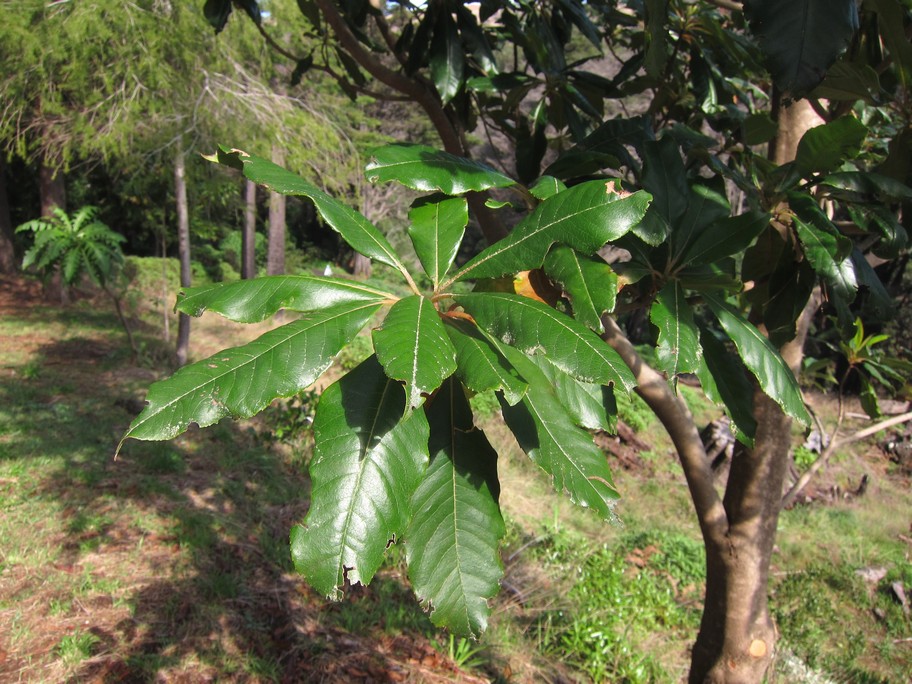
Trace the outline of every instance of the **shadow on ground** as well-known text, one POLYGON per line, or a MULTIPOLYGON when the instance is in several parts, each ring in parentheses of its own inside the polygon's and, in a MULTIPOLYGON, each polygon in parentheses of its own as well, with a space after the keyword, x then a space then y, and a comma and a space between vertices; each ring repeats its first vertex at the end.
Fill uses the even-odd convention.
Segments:
POLYGON ((79 313, 79 330, 71 337, 41 344, 27 374, 8 366, 0 380, 0 464, 10 476, 0 482, 0 508, 45 511, 33 530, 47 547, 46 564, 10 549, 0 571, 1 606, 18 606, 18 632, 0 627, 0 679, 17 674, 26 681, 171 682, 452 681, 458 670, 431 645, 431 625, 394 570, 387 570, 368 588, 352 587, 342 604, 329 604, 311 591, 293 571, 288 554, 288 531, 306 515, 309 487, 300 459, 275 451, 259 439, 251 426, 228 422, 163 443, 128 442, 117 461, 113 449, 139 407, 141 391, 158 373, 126 365, 113 317, 85 318, 79 313), (64 637, 89 634, 90 649, 79 662, 60 665, 64 637))

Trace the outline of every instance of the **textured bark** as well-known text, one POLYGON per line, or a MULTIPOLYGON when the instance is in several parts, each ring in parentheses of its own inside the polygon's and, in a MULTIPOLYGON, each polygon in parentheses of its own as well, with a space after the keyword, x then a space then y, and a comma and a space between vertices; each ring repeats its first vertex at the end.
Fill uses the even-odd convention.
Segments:
MULTIPOLYGON (((181 287, 190 287, 192 283, 192 277, 190 253, 190 233, 185 163, 185 159, 183 149, 179 148, 176 155, 174 172, 176 207, 178 227, 178 245, 180 268, 180 281, 181 287)), ((187 314, 179 313, 176 355, 176 359, 179 366, 185 365, 188 359, 190 335, 190 318, 187 314)))
POLYGON ((248 279, 256 277, 255 254, 256 203, 256 186, 253 181, 245 180, 245 220, 242 232, 242 243, 240 260, 241 272, 241 278, 248 279))
MULTIPOLYGON (((39 168, 39 185, 40 207, 42 217, 51 217, 56 207, 66 212, 66 197, 64 173, 61 169, 62 165, 59 159, 54 159, 42 156, 39 168)), ((45 296, 53 300, 57 300, 64 305, 68 304, 70 300, 69 292, 57 267, 45 287, 45 296)))
POLYGON ((54 161, 49 159, 43 159, 39 169, 39 186, 41 217, 50 217, 55 207, 66 211, 66 197, 64 173, 54 161))
POLYGON ((18 264, 15 253, 13 239, 13 229, 7 192, 5 174, 6 170, 4 157, 0 154, 0 275, 9 275, 16 272, 18 264))
MULTIPOLYGON (((285 196, 274 192, 270 192, 269 199, 269 218, 268 237, 267 270, 268 275, 281 275, 285 273, 285 241, 286 233, 285 210, 286 206, 285 196)), ((272 151, 272 161, 279 166, 284 166, 284 152, 278 145, 274 145, 272 151)))

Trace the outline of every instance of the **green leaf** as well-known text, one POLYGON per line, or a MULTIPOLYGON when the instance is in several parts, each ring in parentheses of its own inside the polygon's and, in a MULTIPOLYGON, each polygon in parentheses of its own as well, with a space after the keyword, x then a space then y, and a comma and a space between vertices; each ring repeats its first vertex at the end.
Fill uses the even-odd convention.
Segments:
POLYGON ((566 190, 567 186, 560 180, 552 176, 545 175, 538 179, 533 186, 529 189, 531 194, 536 198, 540 200, 545 200, 557 194, 566 190))
POLYGON ((592 508, 604 518, 612 518, 612 502, 618 498, 604 454, 595 446, 589 433, 578 427, 562 405, 544 374, 528 359, 511 347, 505 346, 501 349, 529 384, 529 389, 521 402, 514 406, 503 403, 502 408, 504 419, 522 448, 532 460, 552 476, 553 485, 557 491, 567 491, 573 503, 592 508))
POLYGON ((820 229, 816 226, 805 222, 795 216, 793 220, 806 255, 813 268, 826 283, 830 292, 846 307, 845 313, 848 313, 847 305, 853 301, 857 293, 857 283, 850 256, 839 258, 840 247, 839 240, 843 236, 820 229))
POLYGON ((459 92, 464 80, 464 70, 465 66, 464 55, 456 24, 448 12, 441 12, 434 30, 429 58, 431 77, 444 105, 450 102, 459 92))
POLYGON ((696 373, 703 389, 708 398, 718 404, 723 404, 726 408, 734 426, 752 442, 757 426, 753 413, 753 389, 747 378, 745 367, 736 356, 728 351, 723 343, 709 329, 701 328, 700 339, 703 357, 696 373))
POLYGON ((600 333, 604 331, 601 319, 602 314, 613 311, 615 305, 618 288, 618 276, 602 258, 583 256, 566 246, 558 246, 550 251, 544 263, 544 269, 548 276, 559 283, 567 293, 571 301, 575 318, 588 327, 600 333))
POLYGON ((813 91, 809 97, 822 98, 834 101, 849 101, 854 102, 860 100, 872 105, 877 104, 877 99, 881 90, 878 74, 870 65, 842 60, 834 63, 827 73, 823 81, 813 91))
POLYGON ((702 352, 697 328, 694 322, 692 309, 686 300, 684 291, 680 283, 672 280, 658 294, 650 309, 650 320, 658 329, 657 347, 656 351, 660 369, 666 372, 669 378, 675 378, 678 374, 695 372, 701 363, 702 352))
POLYGON ((651 199, 647 193, 641 191, 632 194, 616 190, 620 182, 599 180, 579 184, 544 201, 505 238, 484 250, 470 261, 451 278, 450 282, 470 278, 494 278, 502 275, 541 267, 551 246, 556 243, 565 244, 584 254, 593 254, 606 243, 623 235, 642 220, 651 199))
POLYGON ((452 264, 462 239, 468 219, 467 201, 463 198, 452 198, 438 202, 425 204, 414 208, 409 212, 409 218, 412 224, 408 230, 409 236, 426 273, 436 288, 452 264))
POLYGON ((668 57, 665 26, 667 19, 669 0, 646 0, 646 25, 648 37, 645 62, 645 69, 648 76, 653 79, 660 80, 664 74, 666 64, 668 57))
POLYGON ((753 146, 768 142, 774 138, 778 130, 778 126, 767 113, 757 113, 746 116, 741 124, 742 132, 745 144, 753 146))
POLYGON ((206 0, 203 9, 204 16, 209 24, 214 28, 216 33, 220 33, 224 28, 233 9, 232 0, 206 0))
POLYGON ((358 212, 340 203, 310 183, 270 161, 243 151, 220 146, 218 153, 208 159, 242 170, 245 177, 278 193, 286 195, 305 196, 311 199, 324 220, 334 230, 356 251, 367 257, 390 266, 405 274, 407 270, 388 241, 379 230, 358 212))
POLYGON ((421 394, 429 394, 438 388, 444 379, 452 375, 456 368, 456 351, 447 336, 437 311, 431 301, 417 294, 398 301, 389 311, 381 328, 373 331, 373 342, 377 355, 387 374, 392 378, 406 382, 409 406, 418 407, 423 400, 421 394))
POLYGON ((624 166, 635 171, 639 170, 638 162, 627 148, 627 145, 639 148, 645 140, 652 139, 651 124, 648 117, 639 117, 613 119, 604 122, 577 145, 564 153, 546 169, 546 173, 561 178, 579 177, 598 172, 603 168, 624 166))
POLYGON ((394 299, 394 296, 357 282, 324 277, 299 275, 295 276, 269 276, 248 280, 183 289, 178 299, 177 310, 192 316, 200 316, 207 309, 234 321, 245 323, 261 322, 281 309, 304 312, 327 309, 340 304, 359 302, 378 302, 394 299))
POLYGON ((550 384, 555 395, 576 425, 592 430, 616 431, 616 408, 611 387, 577 381, 552 363, 545 357, 537 355, 528 359, 536 365, 550 384))
POLYGON ((658 141, 649 140, 643 143, 644 167, 642 177, 643 187, 655 197, 651 210, 658 212, 672 226, 686 211, 690 195, 686 173, 678 145, 671 136, 667 136, 658 141))
POLYGON ((526 384, 516 376, 516 372, 503 355, 471 322, 450 317, 444 317, 444 326, 448 336, 456 351, 457 368, 455 372, 460 381, 474 393, 480 393, 488 391, 502 391, 506 399, 511 405, 518 402, 526 390, 526 384))
POLYGON ((528 354, 541 353, 557 366, 579 380, 604 385, 616 383, 625 390, 631 390, 635 384, 634 376, 617 353, 589 329, 573 319, 537 301, 517 295, 491 292, 454 295, 456 302, 472 316, 480 327, 495 338, 528 354))
POLYGON ((757 37, 775 83, 790 97, 801 97, 817 85, 838 56, 848 44, 858 26, 858 17, 855 0, 744 0, 744 10, 753 32, 757 37))
POLYGON ((875 388, 871 382, 863 375, 859 375, 861 390, 859 394, 859 399, 862 407, 866 414, 873 420, 881 419, 882 415, 875 388))
POLYGON ((886 45, 903 86, 908 88, 912 79, 912 50, 906 30, 908 11, 908 3, 904 3, 893 0, 870 0, 865 4, 878 14, 878 24, 883 41, 886 45))
POLYGON ((726 257, 737 254, 747 248, 753 241, 769 224, 769 214, 757 211, 750 211, 739 216, 722 218, 714 222, 699 234, 682 255, 682 262, 693 265, 709 264, 726 257))
POLYGON ((895 311, 895 302, 876 273, 862 253, 856 247, 851 256, 859 284, 864 289, 863 302, 863 311, 875 320, 887 320, 895 311))
POLYGON ((485 630, 490 612, 488 601, 498 592, 503 570, 499 552, 499 544, 506 531, 498 503, 497 454, 482 432, 474 428, 471 410, 460 386, 451 379, 445 383, 426 411, 430 429, 430 463, 425 476, 412 497, 412 521, 404 537, 409 577, 415 592, 422 604, 431 609, 431 620, 436 625, 446 627, 456 634, 477 637, 485 630))
POLYGON ((374 302, 352 302, 309 315, 266 333, 251 343, 224 350, 202 361, 186 366, 169 378, 152 385, 147 396, 148 405, 132 423, 120 444, 128 438, 147 440, 168 440, 181 433, 193 422, 202 427, 214 424, 226 415, 249 417, 264 409, 274 398, 291 396, 309 386, 331 365, 333 358, 371 318, 381 305, 374 302))
POLYGON ((669 239, 671 253, 677 263, 689 263, 684 255, 688 253, 692 244, 697 240, 710 225, 729 216, 730 212, 730 206, 725 196, 701 184, 696 184, 690 188, 685 212, 672 225, 672 230, 669 239))
POLYGON ((867 128, 853 116, 844 116, 829 123, 809 129, 802 137, 798 145, 795 162, 800 173, 805 176, 814 173, 829 173, 837 170, 846 159, 854 158, 860 151, 867 134, 867 128))
POLYGON ((455 195, 498 187, 508 187, 514 185, 515 181, 483 164, 422 145, 400 143, 377 148, 371 151, 371 160, 366 167, 367 179, 373 183, 395 181, 417 191, 438 191, 450 195, 455 195))
POLYGON ((794 374, 768 339, 761 334, 756 328, 722 300, 711 294, 705 292, 704 299, 728 336, 734 343, 744 364, 756 378, 762 390, 782 407, 784 411, 804 425, 810 425, 810 419, 794 374))
POLYGON ((410 519, 410 501, 427 467, 429 428, 423 411, 408 412, 402 385, 386 377, 375 357, 370 357, 353 371, 325 390, 321 396, 314 424, 315 452, 309 470, 312 482, 310 510, 303 524, 294 527, 291 534, 291 552, 296 568, 314 588, 333 600, 340 600, 343 583, 369 583, 382 561, 388 544, 404 534, 410 519))

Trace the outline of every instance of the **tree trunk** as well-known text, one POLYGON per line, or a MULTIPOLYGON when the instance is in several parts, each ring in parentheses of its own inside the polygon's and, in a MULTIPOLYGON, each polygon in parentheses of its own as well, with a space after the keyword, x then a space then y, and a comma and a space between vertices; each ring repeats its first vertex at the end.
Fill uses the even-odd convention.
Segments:
POLYGON ((245 183, 245 220, 242 232, 241 265, 241 278, 246 279, 256 278, 255 251, 256 207, 256 186, 254 182, 248 179, 245 183))
POLYGON ((6 186, 6 169, 4 156, 0 153, 0 275, 10 275, 16 272, 18 264, 16 259, 13 241, 13 229, 6 186))
POLYGON ((357 277, 364 278, 370 278, 372 271, 372 264, 369 258, 355 251, 351 260, 352 270, 352 274, 357 277))
POLYGON ((759 390, 754 396, 756 418, 758 422, 754 449, 739 448, 734 455, 723 502, 728 522, 725 544, 711 542, 706 545, 707 567, 706 597, 699 635, 693 650, 689 681, 728 684, 761 682, 771 661, 776 640, 776 630, 768 609, 767 588, 770 559, 774 542, 790 444, 790 421, 775 402, 759 390))
MULTIPOLYGON (((190 238, 188 205, 184 155, 183 148, 179 147, 176 154, 174 171, 175 179, 175 191, 178 227, 178 244, 180 267, 180 283, 182 288, 191 286, 192 281, 190 255, 190 238)), ((178 329, 176 353, 176 359, 179 366, 185 365, 188 358, 190 334, 190 317, 186 314, 180 312, 178 322, 178 329)))
MULTIPOLYGON (((51 217, 56 207, 66 212, 66 200, 65 181, 59 160, 48 159, 46 155, 42 155, 39 171, 39 188, 41 217, 51 217)), ((68 304, 70 299, 68 290, 62 279, 59 268, 56 268, 50 280, 46 285, 45 293, 48 298, 57 300, 64 305, 68 304)))
MULTIPOLYGON (((270 192, 267 267, 267 274, 272 275, 282 275, 285 271, 285 196, 274 192, 270 192)), ((272 151, 272 161, 279 166, 284 165, 284 152, 278 145, 274 145, 272 151)))
MULTIPOLYGON (((754 410, 757 426, 753 450, 739 446, 733 458, 723 501, 726 523, 724 541, 704 535, 707 560, 706 596, 700 630, 692 655, 689 681, 719 684, 760 684, 773 658, 777 634, 767 603, 769 569, 777 527, 791 442, 791 420, 776 402, 760 391, 755 391, 754 410)), ((799 141, 806 130, 822 122, 807 102, 800 101, 779 109, 778 134, 770 148, 774 161, 782 164, 794 159, 799 141)), ((809 326, 820 301, 812 295, 797 321, 795 338, 781 348, 782 357, 797 375, 809 326)))

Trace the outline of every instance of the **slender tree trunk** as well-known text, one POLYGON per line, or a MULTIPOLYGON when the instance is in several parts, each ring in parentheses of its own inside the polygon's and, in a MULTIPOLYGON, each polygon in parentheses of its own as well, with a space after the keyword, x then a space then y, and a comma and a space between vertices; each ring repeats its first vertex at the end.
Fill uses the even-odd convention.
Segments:
POLYGON ((248 178, 245 182, 245 220, 242 232, 241 265, 241 278, 246 279, 256 278, 255 252, 256 206, 256 184, 248 178))
MULTIPOLYGON (((66 200, 65 181, 59 160, 49 159, 43 154, 40 164, 39 173, 39 188, 41 217, 51 217, 56 207, 66 212, 66 200)), ((70 299, 68 290, 62 278, 58 267, 47 284, 45 293, 47 297, 57 300, 64 305, 68 304, 70 299)))
POLYGON ((6 186, 6 168, 4 156, 0 153, 0 275, 10 275, 16 272, 18 266, 13 243, 13 229, 6 186))
POLYGON ((166 344, 170 342, 170 324, 168 300, 168 278, 167 255, 167 211, 163 212, 164 221, 162 227, 161 240, 162 291, 163 321, 163 339, 166 344))
MULTIPOLYGON (((791 420, 776 403, 761 391, 755 391, 754 411, 758 426, 752 450, 739 446, 734 455, 723 501, 726 523, 724 540, 704 535, 707 560, 707 579, 705 605, 699 634, 692 653, 690 683, 711 682, 715 684, 760 684, 773 659, 777 633, 767 603, 769 568, 774 545, 791 443, 791 420)), ((770 149, 775 162, 782 164, 794 159, 799 139, 807 129, 821 123, 806 100, 779 109, 778 134, 770 149)), ((797 373, 803 357, 803 348, 811 321, 821 301, 812 295, 797 321, 795 337, 780 350, 785 361, 797 373)))
MULTIPOLYGON (((267 274, 272 275, 282 275, 285 271, 285 237, 286 233, 285 216, 285 196, 274 192, 270 192, 269 213, 268 249, 267 260, 267 274)), ((284 165, 284 152, 279 145, 274 145, 272 151, 272 161, 279 166, 284 165)))
POLYGON ((51 217, 55 207, 67 211, 65 181, 63 172, 54 160, 43 158, 39 170, 39 186, 41 217, 51 217))
MULTIPOLYGON (((190 254, 190 241, 189 218, 184 153, 182 147, 178 147, 175 161, 175 191, 178 227, 178 243, 180 266, 180 283, 182 288, 191 286, 192 282, 190 254)), ((179 366, 185 365, 188 358, 190 334, 190 317, 186 314, 180 312, 178 322, 178 331, 176 353, 176 359, 179 366)))

